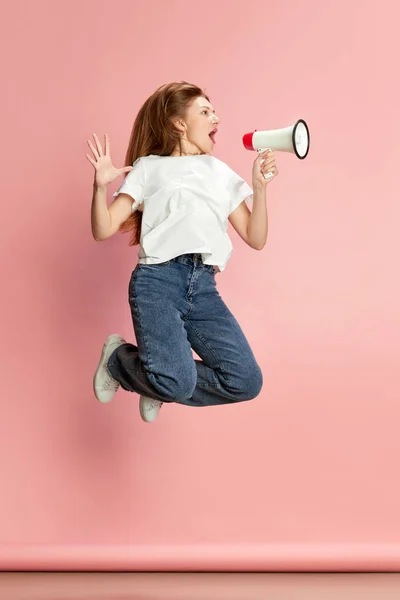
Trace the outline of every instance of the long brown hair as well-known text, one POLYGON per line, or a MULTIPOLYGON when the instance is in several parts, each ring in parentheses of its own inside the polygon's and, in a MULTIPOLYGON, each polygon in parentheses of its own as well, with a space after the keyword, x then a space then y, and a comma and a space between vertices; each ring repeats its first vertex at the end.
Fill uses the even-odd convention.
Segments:
MULTIPOLYGON (((177 145, 181 148, 181 135, 179 131, 174 125, 172 120, 178 118, 184 119, 187 110, 191 103, 198 97, 203 97, 210 101, 202 89, 185 81, 166 84, 157 89, 145 102, 138 113, 133 126, 125 159, 125 166, 131 166, 137 158, 151 155, 170 156, 177 145)), ((118 228, 122 233, 133 232, 129 245, 133 246, 140 243, 140 238, 142 219, 142 212, 137 210, 118 228)))

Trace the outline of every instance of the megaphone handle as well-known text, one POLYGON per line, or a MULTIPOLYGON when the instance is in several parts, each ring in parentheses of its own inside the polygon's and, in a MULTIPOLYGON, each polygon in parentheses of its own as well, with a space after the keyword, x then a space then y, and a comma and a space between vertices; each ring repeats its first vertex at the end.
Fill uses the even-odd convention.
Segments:
MULTIPOLYGON (((271 179, 269 178, 273 177, 273 173, 268 173, 263 175, 265 179, 271 179)), ((259 154, 265 151, 266 150, 269 150, 269 148, 266 148, 265 150, 261 149, 258 149, 258 152, 259 154)), ((265 159, 262 159, 260 162, 260 164, 263 164, 265 161, 265 159)))

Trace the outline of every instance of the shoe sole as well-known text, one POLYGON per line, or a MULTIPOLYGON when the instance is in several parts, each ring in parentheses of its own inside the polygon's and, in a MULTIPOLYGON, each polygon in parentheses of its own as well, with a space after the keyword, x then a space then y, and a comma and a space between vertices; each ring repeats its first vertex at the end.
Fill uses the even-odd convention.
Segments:
POLYGON ((158 416, 161 409, 161 406, 159 409, 156 416, 152 419, 149 420, 145 415, 142 410, 142 407, 140 401, 139 402, 139 409, 140 415, 143 421, 147 423, 150 423, 154 421, 158 416))
MULTIPOLYGON (((103 403, 107 403, 113 400, 103 400, 98 397, 96 390, 96 380, 98 375, 100 371, 104 366, 106 359, 107 350, 114 337, 116 338, 115 334, 111 334, 104 343, 99 363, 94 375, 93 380, 93 391, 96 398, 99 402, 103 403)), ((122 339, 119 336, 118 339, 122 339)))

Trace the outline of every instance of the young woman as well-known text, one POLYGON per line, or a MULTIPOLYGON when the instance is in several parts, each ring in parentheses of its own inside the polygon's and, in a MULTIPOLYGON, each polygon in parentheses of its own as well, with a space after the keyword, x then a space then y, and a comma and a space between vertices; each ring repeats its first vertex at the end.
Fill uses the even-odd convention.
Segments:
POLYGON ((93 133, 94 143, 87 141, 94 156, 85 154, 95 170, 91 217, 93 237, 98 241, 104 241, 119 231, 132 233, 130 245, 139 245, 138 262, 129 281, 129 299, 136 341, 136 346, 114 333, 106 339, 94 377, 94 392, 98 400, 104 403, 112 400, 119 386, 140 395, 139 407, 142 419, 149 423, 156 418, 163 403, 174 402, 191 406, 206 406, 226 404, 253 399, 259 395, 262 387, 262 372, 239 324, 217 292, 215 274, 224 270, 232 252, 232 245, 227 232, 228 220, 241 237, 252 249, 261 250, 266 243, 268 226, 266 199, 266 186, 278 174, 273 151, 259 153, 253 164, 252 188, 226 164, 211 155, 220 121, 203 89, 186 82, 174 82, 158 88, 146 101, 138 113, 132 131, 124 168, 115 168, 111 160, 109 138, 105 135, 104 150, 97 136, 93 133), (127 174, 111 205, 107 207, 107 186, 123 173, 127 174), (245 201, 251 197, 253 201, 251 213, 245 201), (193 348, 201 360, 193 359, 193 348))

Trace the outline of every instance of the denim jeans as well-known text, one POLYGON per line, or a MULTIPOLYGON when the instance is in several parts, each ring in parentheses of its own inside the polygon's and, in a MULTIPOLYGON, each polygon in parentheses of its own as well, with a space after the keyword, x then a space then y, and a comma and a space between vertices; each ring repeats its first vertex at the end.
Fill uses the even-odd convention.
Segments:
POLYGON ((193 406, 220 405, 253 399, 259 395, 263 381, 261 370, 241 328, 217 291, 213 266, 203 264, 201 254, 185 254, 160 264, 138 264, 132 274, 129 284, 129 298, 137 346, 127 342, 117 348, 110 357, 107 365, 110 372, 123 388, 165 402, 173 402, 193 406), (201 359, 193 359, 192 347, 201 359))

